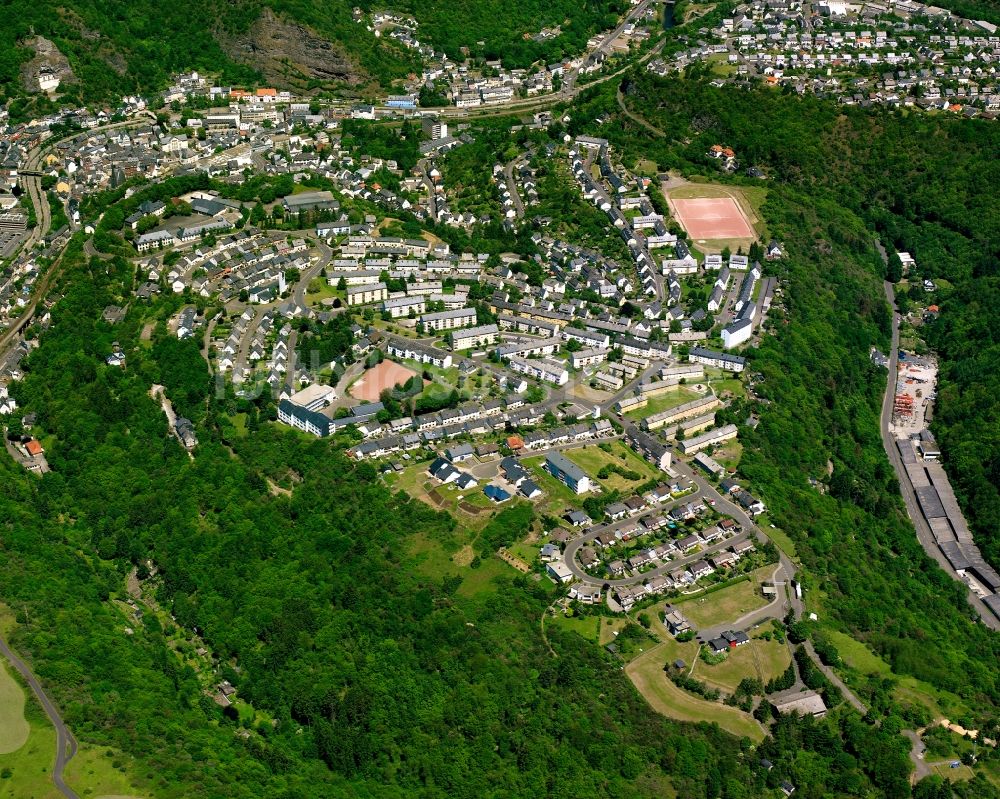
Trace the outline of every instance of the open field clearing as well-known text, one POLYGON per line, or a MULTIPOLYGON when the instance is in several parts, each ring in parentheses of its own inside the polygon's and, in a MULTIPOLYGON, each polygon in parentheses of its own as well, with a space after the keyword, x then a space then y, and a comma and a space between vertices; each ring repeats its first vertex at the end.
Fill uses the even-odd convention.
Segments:
POLYGON ((791 662, 791 654, 787 646, 774 640, 754 639, 749 643, 730 651, 725 661, 716 665, 709 665, 699 660, 694 668, 693 677, 729 693, 733 693, 743 678, 758 678, 765 684, 782 673, 791 662))
POLYGON ((6 663, 0 663, 0 754, 7 754, 16 751, 22 747, 28 739, 30 728, 24 715, 25 701, 25 692, 11 674, 6 663))
POLYGON ((625 671, 636 687, 654 710, 664 715, 681 721, 696 722, 700 721, 713 722, 732 734, 740 737, 745 736, 759 743, 765 737, 763 728, 755 719, 738 709, 702 699, 684 691, 673 683, 663 671, 673 649, 664 643, 642 654, 626 666, 625 671))
POLYGON ((774 571, 774 564, 760 568, 750 574, 750 578, 712 593, 685 601, 675 601, 676 608, 684 614, 693 625, 698 628, 709 627, 735 620, 748 613, 767 604, 768 600, 761 595, 758 587, 761 580, 767 580, 774 571))

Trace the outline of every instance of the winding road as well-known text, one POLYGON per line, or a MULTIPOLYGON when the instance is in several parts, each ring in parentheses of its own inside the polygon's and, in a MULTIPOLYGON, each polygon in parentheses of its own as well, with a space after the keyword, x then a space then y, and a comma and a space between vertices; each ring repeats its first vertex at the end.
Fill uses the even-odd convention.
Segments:
POLYGON ((58 790, 68 799, 80 799, 79 795, 65 783, 63 776, 64 769, 77 752, 77 741, 63 721, 58 710, 28 665, 11 650, 4 639, 0 637, 0 652, 22 676, 29 686, 55 728, 57 736, 57 744, 55 762, 52 774, 52 780, 58 790))

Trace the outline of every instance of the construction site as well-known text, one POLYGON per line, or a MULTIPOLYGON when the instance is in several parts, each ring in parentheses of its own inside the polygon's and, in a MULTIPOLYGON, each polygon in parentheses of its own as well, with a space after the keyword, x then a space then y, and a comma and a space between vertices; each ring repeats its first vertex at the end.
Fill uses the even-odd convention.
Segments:
POLYGON ((938 369, 936 361, 932 358, 909 355, 901 351, 899 355, 897 379, 890 430, 897 437, 906 438, 919 434, 929 427, 932 414, 933 401, 936 395, 936 384, 938 369))

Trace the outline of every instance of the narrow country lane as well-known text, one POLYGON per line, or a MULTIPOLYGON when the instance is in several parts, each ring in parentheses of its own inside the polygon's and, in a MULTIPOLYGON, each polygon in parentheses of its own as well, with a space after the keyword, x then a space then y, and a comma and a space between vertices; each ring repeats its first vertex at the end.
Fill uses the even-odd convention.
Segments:
POLYGON ((28 665, 11 650, 4 639, 0 637, 0 652, 21 675, 28 684, 55 728, 57 736, 57 744, 52 779, 57 789, 68 799, 80 799, 79 795, 65 783, 63 776, 64 769, 77 751, 77 741, 62 719, 58 710, 28 665))

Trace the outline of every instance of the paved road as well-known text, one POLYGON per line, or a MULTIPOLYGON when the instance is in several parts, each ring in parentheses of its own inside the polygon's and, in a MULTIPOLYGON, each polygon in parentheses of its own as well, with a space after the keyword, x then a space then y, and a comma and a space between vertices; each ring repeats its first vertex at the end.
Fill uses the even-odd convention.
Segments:
MULTIPOLYGON (((754 529, 753 523, 740 507, 723 497, 699 475, 682 462, 675 462, 674 467, 675 471, 694 480, 703 494, 716 499, 716 510, 729 514, 748 529, 754 529)), ((854 693, 832 669, 821 662, 810 641, 806 640, 803 647, 823 674, 842 691, 847 701, 863 715, 867 715, 867 708, 854 693)), ((782 579, 789 583, 794 579, 796 572, 796 565, 779 549, 779 567, 775 573, 776 583, 782 579)), ((795 611, 796 616, 801 617, 804 610, 803 603, 792 590, 787 602, 780 603, 780 616, 785 615, 789 606, 795 611)), ((769 614, 763 613, 758 617, 754 614, 736 621, 745 629, 767 618, 769 614)), ((721 626, 719 631, 733 628, 735 621, 721 626)), ((771 606, 766 606, 774 610, 778 609, 771 606)))
MULTIPOLYGON (((612 525, 602 525, 589 528, 587 532, 567 543, 564 553, 566 564, 576 577, 585 583, 592 585, 608 585, 612 587, 622 587, 642 584, 651 578, 677 570, 697 561, 702 560, 750 537, 750 533, 744 532, 732 537, 714 542, 696 553, 667 561, 655 568, 626 578, 606 579, 589 575, 577 560, 576 555, 583 546, 595 540, 598 535, 608 532, 612 532, 619 527, 637 521, 640 517, 635 517, 612 525)), ((663 506, 661 512, 693 498, 694 494, 663 506)))
MULTIPOLYGON (((669 561, 654 569, 631 577, 612 580, 603 580, 587 574, 575 558, 583 545, 595 539, 600 533, 610 531, 636 520, 632 519, 610 525, 600 525, 590 528, 582 535, 567 543, 564 553, 565 563, 579 580, 592 584, 606 584, 615 587, 641 584, 652 577, 675 570, 692 562, 699 560, 741 541, 753 537, 764 537, 748 515, 737 505, 722 495, 710 484, 681 461, 675 461, 672 467, 673 472, 697 486, 697 492, 665 504, 655 512, 662 512, 699 496, 715 501, 714 510, 735 519, 743 528, 742 532, 726 540, 715 542, 698 553, 669 561)), ((794 565, 782 554, 782 564, 788 580, 792 579, 795 572, 794 565)))
MULTIPOLYGON (((665 41, 661 41, 637 59, 612 72, 577 86, 580 71, 579 67, 568 72, 564 78, 562 88, 557 92, 537 97, 523 99, 519 98, 506 103, 476 108, 456 108, 452 106, 424 110, 433 110, 443 118, 484 118, 543 110, 571 99, 584 90, 601 84, 621 76, 636 66, 646 63, 661 51, 665 41)), ((606 52, 612 41, 619 36, 628 22, 633 21, 657 0, 645 0, 630 11, 594 52, 601 51, 606 52)), ((581 59, 581 66, 591 61, 589 55, 581 59)))
MULTIPOLYGON (((900 316, 895 310, 894 291, 892 284, 886 281, 884 287, 887 301, 893 309, 892 332, 892 342, 889 358, 887 384, 883 400, 880 424, 880 430, 884 449, 896 473, 903 500, 919 541, 928 555, 932 558, 953 578, 967 585, 955 571, 938 546, 931 530, 922 513, 913 488, 895 444, 895 438, 888 428, 891 421, 897 376, 900 316)), ((967 601, 979 615, 982 622, 994 631, 1000 631, 1000 621, 972 590, 968 589, 966 593, 967 601)))
MULTIPOLYGON (((4 358, 10 349, 20 340, 20 333, 32 319, 38 302, 46 296, 52 284, 61 272, 61 263, 63 255, 62 251, 53 263, 36 283, 29 300, 18 317, 0 336, 0 353, 4 358)), ((35 208, 37 225, 23 246, 26 250, 39 241, 48 233, 51 222, 50 210, 47 199, 41 189, 40 178, 27 177, 24 181, 31 200, 35 208)), ((42 154, 63 140, 78 135, 79 131, 67 136, 46 140, 31 151, 25 161, 25 169, 40 170, 42 154)), ((98 127, 89 132, 92 134, 122 127, 136 126, 141 123, 135 120, 126 121, 98 127)))
POLYGON ((636 387, 647 381, 651 377, 658 374, 666 362, 654 361, 633 379, 628 382, 617 392, 600 404, 603 413, 615 416, 622 425, 627 427, 632 424, 614 410, 614 406, 627 396, 634 396, 636 387))
POLYGON ((421 159, 418 163, 421 179, 428 193, 428 212, 432 221, 436 223, 438 219, 437 196, 436 186, 430 176, 428 168, 430 164, 429 159, 421 159))
MULTIPOLYGON (((41 190, 41 177, 25 176, 22 181, 27 191, 35 210, 37 224, 23 245, 27 250, 37 242, 41 241, 48 232, 51 224, 51 212, 46 194, 41 190)), ((76 131, 63 137, 48 139, 38 144, 26 157, 23 171, 42 171, 42 155, 60 142, 80 135, 84 131, 76 131)), ((143 122, 132 118, 124 121, 100 126, 85 132, 91 135, 115 129, 139 125, 143 122)), ((155 116, 150 114, 154 120, 155 116)))
POLYGON ((307 306, 306 299, 306 294, 309 284, 331 261, 334 254, 332 249, 324 242, 317 240, 316 244, 321 253, 319 259, 303 271, 298 282, 293 289, 292 298, 295 304, 301 306, 307 306))
POLYGON ((214 330, 218 322, 225 312, 221 311, 215 316, 209 320, 205 326, 202 343, 202 347, 208 371, 210 375, 214 374, 209 356, 211 349, 211 343, 214 330))
POLYGON ((911 778, 911 782, 915 782, 933 774, 933 770, 925 760, 926 746, 922 741, 918 733, 912 730, 903 730, 901 733, 911 741, 910 759, 914 766, 915 771, 911 778))
POLYGON ((518 156, 506 165, 504 171, 505 179, 508 190, 510 193, 516 216, 519 219, 524 218, 525 208, 520 196, 517 183, 514 178, 514 169, 520 162, 523 156, 518 156))
POLYGON ((234 360, 233 373, 242 375, 245 381, 249 375, 250 366, 248 359, 253 339, 261 324, 265 313, 270 306, 260 305, 253 307, 254 315, 248 324, 245 332, 241 340, 239 349, 234 360))
MULTIPOLYGON (((787 613, 795 593, 782 590, 791 579, 788 575, 789 566, 794 575, 794 567, 784 556, 773 570, 771 580, 779 591, 773 601, 738 618, 707 628, 698 628, 698 638, 704 642, 717 637, 727 630, 742 630, 747 631, 770 619, 783 619, 787 613)), ((682 614, 687 603, 678 605, 682 614)), ((706 597, 706 601, 711 602, 713 598, 711 594, 706 597)))
POLYGON ((817 667, 843 694, 845 698, 856 710, 863 715, 867 715, 868 709, 853 692, 830 667, 822 663, 812 644, 811 640, 805 640, 803 646, 817 667))
POLYGON ((0 637, 0 652, 22 676, 32 690, 56 730, 57 738, 57 747, 52 779, 57 789, 68 799, 80 799, 79 795, 66 784, 63 777, 64 768, 77 751, 77 741, 63 721, 58 710, 28 665, 11 650, 4 639, 0 637))
MULTIPOLYGON (((35 211, 36 217, 36 226, 31 232, 24 245, 25 249, 30 249, 36 243, 42 240, 49 230, 51 223, 51 210, 46 196, 41 187, 41 178, 28 176, 23 179, 24 184, 35 211)), ((43 142, 29 154, 25 163, 27 170, 36 171, 41 169, 41 159, 43 151, 49 147, 43 142)))
POLYGON ((778 280, 772 276, 766 276, 762 278, 756 302, 756 310, 753 322, 753 327, 755 331, 759 332, 765 320, 764 304, 773 293, 778 280))
MULTIPOLYGON (((653 4, 655 0, 643 0, 627 13, 620 22, 617 27, 604 36, 593 53, 602 53, 607 55, 614 41, 622 35, 627 24, 636 21, 653 4)), ((574 88, 580 69, 577 68, 568 73, 564 81, 564 88, 570 91, 574 88)), ((592 59, 592 55, 581 60, 581 65, 589 63, 592 59)))

